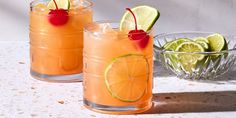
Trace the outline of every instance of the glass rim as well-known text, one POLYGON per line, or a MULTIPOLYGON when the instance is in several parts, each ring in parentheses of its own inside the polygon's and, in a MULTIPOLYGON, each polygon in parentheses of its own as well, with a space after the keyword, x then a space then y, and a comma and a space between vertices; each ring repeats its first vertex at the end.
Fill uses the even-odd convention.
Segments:
MULTIPOLYGON (((82 10, 84 10, 92 8, 94 5, 94 3, 90 0, 77 0, 79 1, 83 1, 88 3, 88 5, 83 7, 84 8, 79 8, 82 10)), ((34 5, 33 4, 41 1, 39 0, 34 0, 30 2, 30 7, 34 7, 34 5)), ((73 8, 72 10, 74 10, 73 8)))
MULTIPOLYGON (((234 47, 230 49, 220 51, 214 52, 181 52, 169 50, 167 50, 156 45, 158 44, 154 43, 154 50, 161 53, 176 54, 195 54, 210 55, 219 54, 223 54, 236 51, 236 47, 234 47)), ((157 43, 161 43, 158 40, 159 37, 168 36, 166 35, 182 34, 194 33, 205 34, 212 34, 217 32, 212 32, 196 31, 184 31, 182 32, 178 32, 162 33, 154 36, 154 41, 157 40, 157 43)), ((225 36, 233 36, 236 40, 236 36, 234 35, 226 35, 222 34, 225 36)))
POLYGON ((154 46, 155 51, 162 53, 169 54, 186 54, 191 55, 195 54, 208 55, 217 55, 224 54, 236 51, 236 48, 227 50, 224 50, 216 52, 181 52, 175 51, 167 50, 160 48, 155 45, 154 46))
MULTIPOLYGON (((97 21, 93 21, 93 22, 86 25, 85 25, 83 29, 84 29, 84 32, 92 33, 96 33, 98 35, 102 35, 106 33, 99 33, 95 31, 94 32, 89 29, 92 29, 88 27, 92 27, 92 25, 97 24, 106 24, 107 23, 111 24, 115 24, 118 26, 113 28, 112 26, 112 29, 118 29, 118 32, 119 30, 120 32, 119 27, 120 22, 115 20, 99 20, 97 21)), ((150 35, 153 31, 153 27, 152 29, 146 32, 146 33, 150 35)), ((129 35, 128 32, 122 35, 127 36, 129 35)), ((142 33, 132 33, 135 34, 144 34, 142 33)))

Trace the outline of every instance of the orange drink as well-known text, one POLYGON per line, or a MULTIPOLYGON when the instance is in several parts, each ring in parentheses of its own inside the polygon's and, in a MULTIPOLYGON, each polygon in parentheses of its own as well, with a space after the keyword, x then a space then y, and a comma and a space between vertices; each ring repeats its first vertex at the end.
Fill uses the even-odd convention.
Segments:
POLYGON ((30 16, 30 47, 31 69, 31 75, 36 78, 42 80, 58 82, 68 82, 81 81, 81 76, 83 65, 82 57, 83 41, 83 27, 87 24, 92 22, 92 9, 91 11, 92 4, 90 1, 84 0, 52 0, 48 2, 44 0, 36 0, 31 3, 30 16))
MULTIPOLYGON (((89 109, 104 113, 117 114, 129 114, 142 112, 148 110, 152 105, 151 98, 152 100, 153 57, 153 35, 149 32, 143 37, 137 40, 130 40, 130 34, 126 31, 120 31, 118 28, 118 24, 114 23, 99 22, 95 22, 86 26, 84 33, 84 75, 83 73, 84 78, 83 82, 84 88, 84 105, 89 109)), ((138 35, 142 35, 142 33, 137 33, 138 35)))
POLYGON ((148 110, 152 105, 152 100, 153 66, 153 37, 151 32, 152 27, 160 16, 159 11, 154 8, 147 6, 139 6, 131 9, 126 7, 127 11, 122 18, 121 22, 119 23, 95 22, 85 26, 84 33, 84 43, 83 58, 84 62, 83 71, 84 81, 83 79, 84 95, 84 104, 87 108, 98 112, 112 114, 129 114, 140 113, 148 110))

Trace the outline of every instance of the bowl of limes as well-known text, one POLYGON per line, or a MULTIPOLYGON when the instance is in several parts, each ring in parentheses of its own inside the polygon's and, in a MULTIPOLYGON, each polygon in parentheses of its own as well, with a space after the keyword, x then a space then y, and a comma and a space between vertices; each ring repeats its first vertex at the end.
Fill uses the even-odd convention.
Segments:
POLYGON ((184 79, 203 80, 215 79, 224 74, 234 65, 236 58, 236 36, 230 35, 223 35, 218 33, 204 32, 183 32, 179 33, 166 33, 155 36, 154 45, 155 54, 155 58, 159 61, 168 69, 172 71, 176 74, 178 78, 184 79))

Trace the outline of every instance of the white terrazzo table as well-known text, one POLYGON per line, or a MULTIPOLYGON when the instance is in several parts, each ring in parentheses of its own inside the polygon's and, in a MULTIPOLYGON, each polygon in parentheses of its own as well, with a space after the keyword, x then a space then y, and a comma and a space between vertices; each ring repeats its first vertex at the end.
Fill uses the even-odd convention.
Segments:
POLYGON ((0 118, 55 118, 137 118, 161 118, 165 117, 178 118, 204 118, 208 117, 219 118, 231 118, 236 117, 236 68, 225 75, 217 81, 205 82, 197 82, 177 79, 174 75, 168 72, 159 65, 155 64, 155 70, 154 87, 153 91, 154 95, 153 102, 154 104, 152 109, 146 113, 135 115, 109 115, 97 113, 88 110, 83 106, 82 97, 82 83, 49 83, 36 80, 29 76, 29 43, 25 41, 0 41, 0 118))

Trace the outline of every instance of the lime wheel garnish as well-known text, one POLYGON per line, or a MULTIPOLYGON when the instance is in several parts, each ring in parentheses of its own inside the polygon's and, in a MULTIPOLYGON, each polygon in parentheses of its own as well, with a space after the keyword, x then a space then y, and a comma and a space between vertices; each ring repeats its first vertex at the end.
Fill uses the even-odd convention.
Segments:
POLYGON ((149 67, 148 61, 145 56, 136 54, 130 54, 128 55, 127 55, 115 58, 107 67, 104 74, 105 76, 105 83, 109 92, 110 92, 111 96, 120 100, 120 101, 127 102, 133 102, 137 101, 141 98, 142 98, 146 91, 150 72, 149 67))

